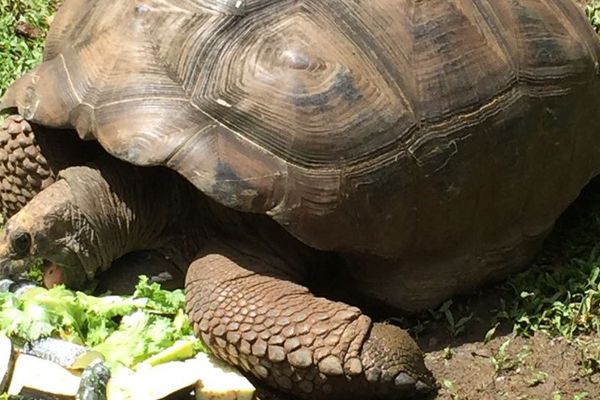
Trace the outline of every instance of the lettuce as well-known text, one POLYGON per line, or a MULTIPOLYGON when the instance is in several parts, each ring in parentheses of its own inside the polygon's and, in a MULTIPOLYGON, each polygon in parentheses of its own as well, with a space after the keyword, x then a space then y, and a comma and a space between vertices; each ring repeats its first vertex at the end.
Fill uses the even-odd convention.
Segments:
POLYGON ((102 353, 108 365, 113 368, 124 366, 130 368, 173 345, 178 340, 193 340, 197 351, 205 350, 200 342, 193 337, 193 331, 184 310, 185 297, 182 290, 169 291, 161 289, 159 284, 150 282, 147 277, 141 276, 133 296, 91 296, 81 292, 75 292, 60 286, 48 290, 37 286, 27 290, 21 295, 7 292, 0 293, 0 331, 14 339, 17 343, 24 343, 46 336, 54 336, 87 346, 102 353))

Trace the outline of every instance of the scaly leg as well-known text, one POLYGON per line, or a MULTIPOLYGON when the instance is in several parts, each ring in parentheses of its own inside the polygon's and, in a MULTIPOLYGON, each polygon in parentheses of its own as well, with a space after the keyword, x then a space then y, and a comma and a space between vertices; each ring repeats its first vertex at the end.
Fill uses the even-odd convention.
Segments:
POLYGON ((55 181, 55 172, 51 168, 46 158, 42 153, 30 124, 18 115, 8 116, 0 130, 0 213, 7 219, 19 210, 39 192, 55 181))
POLYGON ((13 115, 6 118, 4 122, 0 127, 0 212, 6 220, 16 213, 37 194, 54 182, 59 171, 69 166, 85 164, 95 159, 102 151, 97 143, 79 139, 74 131, 55 129, 50 129, 31 124, 19 115, 13 115))
POLYGON ((217 356, 266 382, 277 389, 308 399, 393 399, 411 397, 431 390, 433 380, 424 365, 421 351, 406 332, 392 325, 374 323, 356 307, 313 296, 308 289, 286 279, 284 262, 250 248, 213 243, 191 264, 186 277, 187 310, 196 332, 217 356))

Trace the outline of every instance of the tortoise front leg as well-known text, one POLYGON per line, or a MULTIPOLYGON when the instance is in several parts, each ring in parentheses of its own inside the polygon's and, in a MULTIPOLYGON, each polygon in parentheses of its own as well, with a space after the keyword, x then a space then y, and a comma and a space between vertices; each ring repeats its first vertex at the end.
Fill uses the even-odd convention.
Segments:
POLYGON ((28 122, 21 115, 12 115, 7 117, 0 126, 0 212, 6 220, 21 209, 37 194, 55 182, 57 173, 68 166, 84 164, 94 160, 102 151, 98 144, 90 141, 83 141, 79 139, 75 131, 45 128, 28 122))
POLYGON ((30 124, 19 115, 13 115, 6 118, 0 128, 0 213, 7 219, 23 207, 39 192, 54 182, 55 178, 55 173, 50 166, 37 141, 36 136, 30 124))
POLYGON ((430 392, 432 382, 431 375, 425 368, 421 351, 406 332, 392 325, 374 323, 356 307, 312 295, 307 288, 285 279, 279 260, 255 252, 241 251, 222 244, 212 244, 190 265, 186 280, 187 309, 196 333, 217 356, 266 382, 273 387, 309 399, 393 399, 413 396, 419 392, 430 392))

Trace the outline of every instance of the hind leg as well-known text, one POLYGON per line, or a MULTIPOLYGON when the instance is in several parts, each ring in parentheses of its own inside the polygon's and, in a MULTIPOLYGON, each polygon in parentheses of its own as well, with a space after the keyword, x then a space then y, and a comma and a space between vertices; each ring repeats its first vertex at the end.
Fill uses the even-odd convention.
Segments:
POLYGON ((309 399, 395 399, 411 397, 431 390, 432 380, 424 365, 421 351, 406 332, 394 326, 374 323, 356 307, 312 295, 308 289, 289 280, 284 261, 267 254, 262 254, 252 248, 213 243, 191 264, 186 279, 186 296, 188 312, 196 332, 216 355, 265 382, 276 389, 309 399))

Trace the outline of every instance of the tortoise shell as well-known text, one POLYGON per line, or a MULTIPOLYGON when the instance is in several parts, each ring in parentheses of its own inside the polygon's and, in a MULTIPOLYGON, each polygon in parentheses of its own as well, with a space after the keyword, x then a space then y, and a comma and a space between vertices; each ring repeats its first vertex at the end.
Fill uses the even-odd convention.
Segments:
POLYGON ((48 127, 75 128, 82 139, 96 139, 112 155, 138 165, 163 165, 175 170, 216 201, 241 211, 267 214, 307 244, 322 249, 397 257, 412 252, 471 252, 506 246, 543 234, 591 177, 600 171, 599 88, 598 84, 600 45, 584 17, 572 0, 302 0, 66 0, 55 18, 48 40, 43 64, 14 84, 3 99, 2 108, 17 108, 25 118, 48 127))

